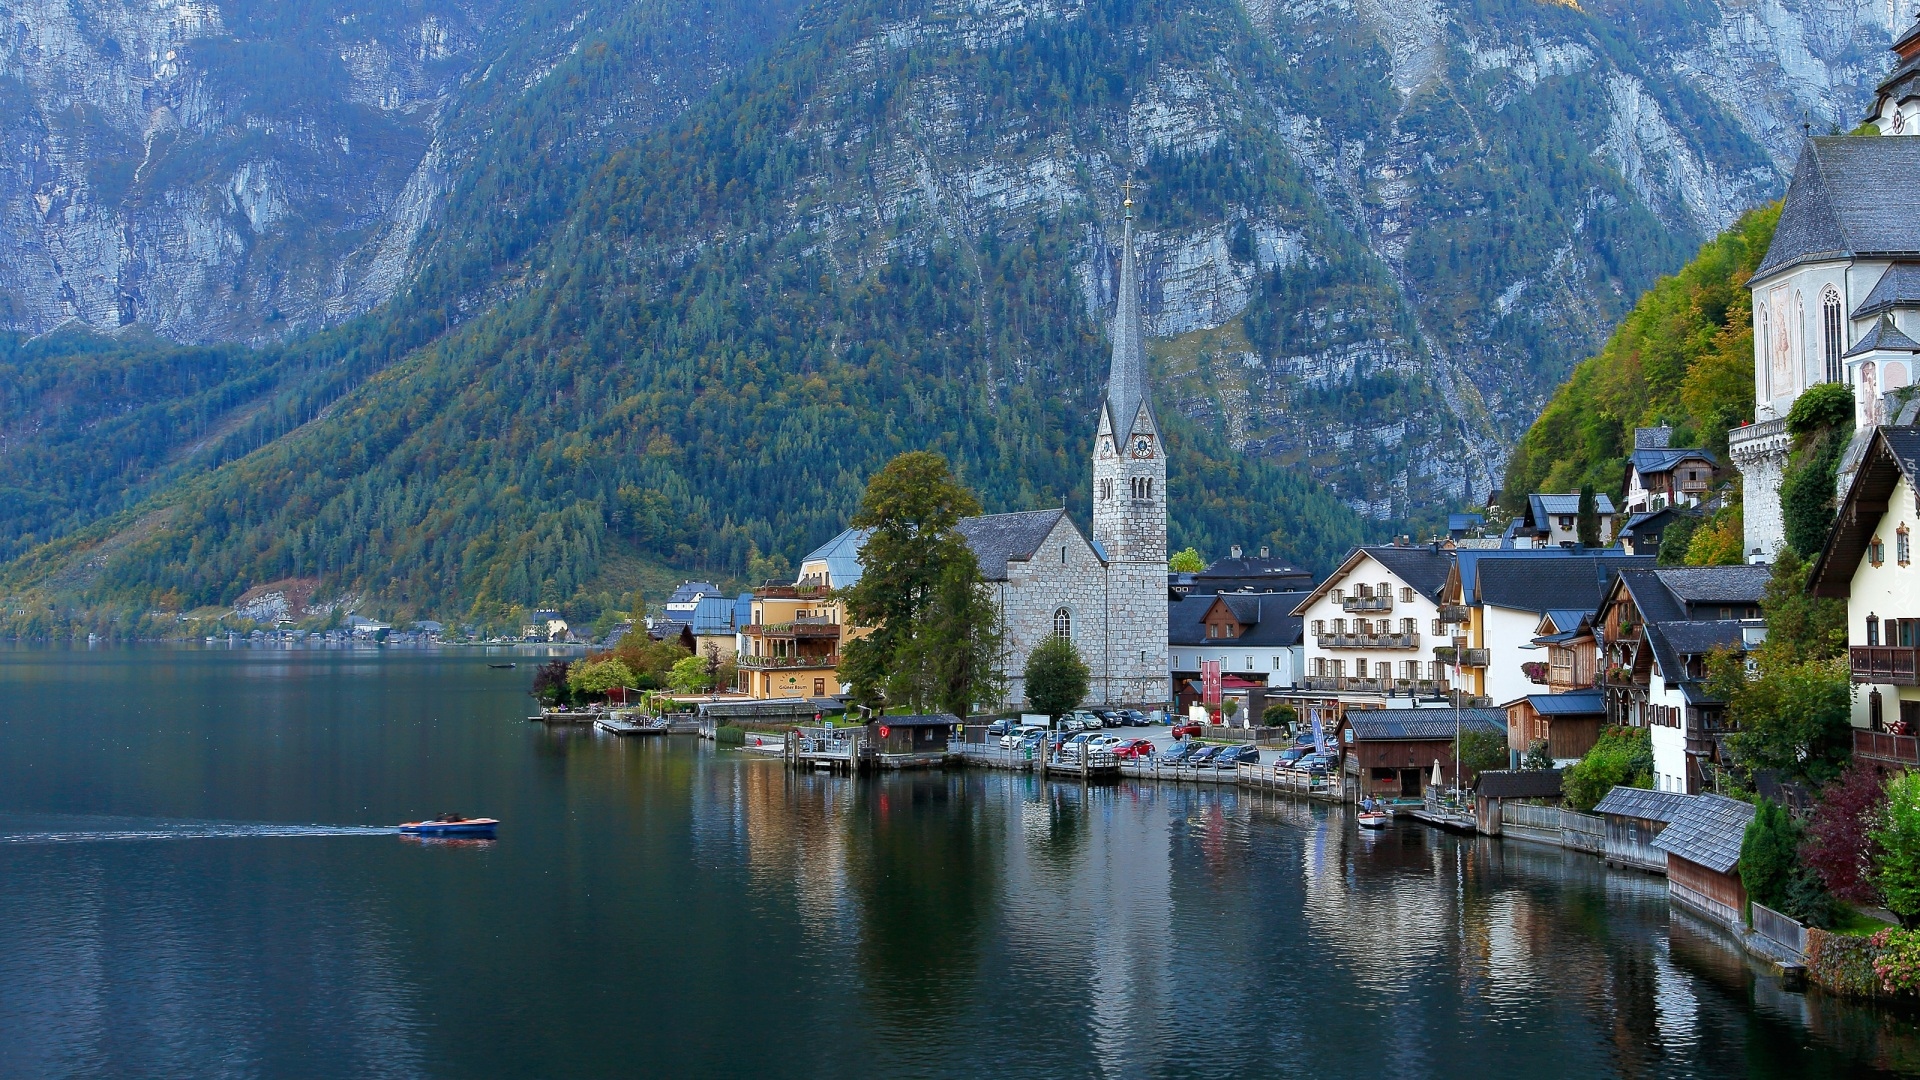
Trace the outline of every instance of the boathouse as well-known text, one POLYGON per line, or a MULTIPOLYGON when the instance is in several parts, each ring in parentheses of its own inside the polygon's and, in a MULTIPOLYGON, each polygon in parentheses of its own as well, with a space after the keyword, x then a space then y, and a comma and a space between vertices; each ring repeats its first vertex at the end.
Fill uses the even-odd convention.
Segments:
POLYGON ((1710 793, 1689 797, 1671 822, 1652 842, 1651 847, 1666 854, 1670 901, 1737 931, 1744 926, 1747 896, 1737 869, 1744 832, 1755 813, 1753 805, 1710 793))
POLYGON ((1489 770, 1479 774, 1475 783, 1475 802, 1476 826, 1482 834, 1501 836, 1503 830, 1503 807, 1507 801, 1547 800, 1557 804, 1562 797, 1562 774, 1557 770, 1489 770))
POLYGON ((940 713, 931 715, 877 716, 866 725, 861 749, 867 766, 881 768, 908 768, 941 765, 947 756, 949 737, 961 722, 952 714, 940 713))
MULTIPOLYGON (((1420 798, 1437 763, 1445 784, 1454 785, 1453 741, 1456 733, 1456 709, 1374 709, 1350 711, 1341 719, 1337 734, 1345 775, 1357 778, 1358 797, 1395 798, 1420 798)), ((1458 709, 1458 727, 1461 732, 1485 731, 1497 735, 1505 735, 1505 713, 1490 709, 1458 709)))
POLYGON ((1605 818, 1604 854, 1609 864, 1643 869, 1665 874, 1668 868, 1668 853, 1654 847, 1653 841, 1683 813, 1691 797, 1678 792, 1616 786, 1595 806, 1595 812, 1605 818))

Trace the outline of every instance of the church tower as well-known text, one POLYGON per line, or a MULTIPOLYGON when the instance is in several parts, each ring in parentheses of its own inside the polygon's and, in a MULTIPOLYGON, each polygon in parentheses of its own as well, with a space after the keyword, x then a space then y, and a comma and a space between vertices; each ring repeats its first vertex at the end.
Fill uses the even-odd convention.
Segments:
POLYGON ((1092 535, 1107 559, 1108 615, 1105 684, 1093 690, 1109 704, 1162 704, 1170 697, 1170 674, 1167 657, 1167 509, 1165 449, 1152 407, 1144 347, 1139 278, 1131 237, 1132 199, 1124 202, 1125 217, 1109 383, 1098 421, 1093 458, 1092 535))

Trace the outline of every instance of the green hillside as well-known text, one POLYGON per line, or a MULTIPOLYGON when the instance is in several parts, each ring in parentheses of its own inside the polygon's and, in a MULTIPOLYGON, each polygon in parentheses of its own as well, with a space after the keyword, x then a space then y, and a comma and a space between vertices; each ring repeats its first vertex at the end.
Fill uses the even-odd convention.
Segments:
POLYGON ((1521 510, 1529 492, 1578 490, 1585 483, 1619 498, 1634 426, 1673 425, 1675 446, 1702 445, 1725 460, 1726 430, 1753 418, 1751 297, 1746 285, 1771 241, 1781 208, 1777 203, 1750 212, 1709 243, 1678 273, 1661 279, 1639 301, 1596 356, 1581 363, 1531 427, 1510 459, 1502 496, 1510 509, 1521 510))

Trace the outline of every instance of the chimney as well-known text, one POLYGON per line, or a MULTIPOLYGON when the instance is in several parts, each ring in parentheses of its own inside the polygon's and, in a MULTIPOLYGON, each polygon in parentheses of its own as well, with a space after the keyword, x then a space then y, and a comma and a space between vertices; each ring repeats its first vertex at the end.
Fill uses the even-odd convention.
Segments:
POLYGON ((1242 548, 1237 545, 1233 545, 1230 550, 1232 558, 1237 559, 1242 558, 1242 548))
POLYGON ((1260 549, 1260 558, 1265 559, 1269 558, 1269 547, 1263 545, 1260 549))

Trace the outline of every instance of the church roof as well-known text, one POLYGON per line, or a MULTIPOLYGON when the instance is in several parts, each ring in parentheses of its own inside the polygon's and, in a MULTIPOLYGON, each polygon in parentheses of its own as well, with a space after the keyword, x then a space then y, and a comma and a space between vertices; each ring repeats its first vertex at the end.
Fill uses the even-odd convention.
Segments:
POLYGON ((1850 318, 1856 320, 1870 317, 1903 306, 1920 305, 1920 263, 1894 263, 1880 278, 1861 305, 1852 312, 1850 318))
POLYGON ((1877 351, 1920 352, 1920 345, 1897 329, 1890 317, 1883 315, 1879 321, 1842 357, 1847 358, 1877 351))
POLYGON ((1920 177, 1920 138, 1865 136, 1810 137, 1797 162, 1773 240, 1753 279, 1757 281, 1791 265, 1812 259, 1920 254, 1920 221, 1898 200, 1889 200, 1887 192, 1909 190, 1920 177))
POLYGON ((1131 237, 1132 210, 1129 198, 1123 230, 1120 280, 1117 289, 1115 321, 1113 325, 1111 368, 1104 407, 1116 441, 1124 445, 1133 432, 1135 422, 1143 405, 1152 413, 1145 354, 1138 272, 1131 237))
POLYGON ((991 515, 962 519, 956 526, 976 556, 982 578, 992 581, 1008 580, 1008 562, 1029 560, 1058 521, 1067 514, 1063 507, 1051 509, 991 515))

